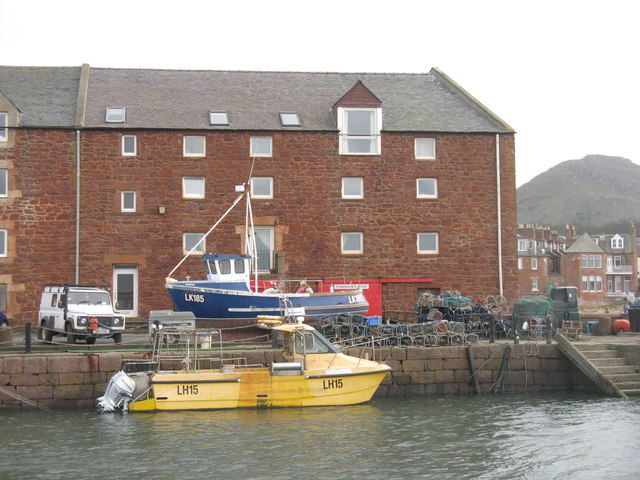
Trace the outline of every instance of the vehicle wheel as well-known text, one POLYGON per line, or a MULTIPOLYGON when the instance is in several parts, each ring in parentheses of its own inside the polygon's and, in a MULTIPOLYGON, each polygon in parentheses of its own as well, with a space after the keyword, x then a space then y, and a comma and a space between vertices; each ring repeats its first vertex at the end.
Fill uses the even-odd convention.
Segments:
POLYGON ((68 322, 65 326, 65 330, 68 344, 75 344, 76 340, 76 335, 72 333, 71 332, 71 326, 68 322))
POLYGON ((95 344, 97 337, 93 336, 87 336, 86 338, 86 342, 88 345, 92 345, 95 344))
POLYGON ((113 334, 113 339, 116 344, 118 344, 122 342, 122 334, 120 333, 115 333, 117 334, 113 334))
POLYGON ((44 344, 51 343, 53 338, 54 334, 52 330, 46 326, 46 321, 43 320, 40 327, 38 331, 38 339, 42 341, 44 344))

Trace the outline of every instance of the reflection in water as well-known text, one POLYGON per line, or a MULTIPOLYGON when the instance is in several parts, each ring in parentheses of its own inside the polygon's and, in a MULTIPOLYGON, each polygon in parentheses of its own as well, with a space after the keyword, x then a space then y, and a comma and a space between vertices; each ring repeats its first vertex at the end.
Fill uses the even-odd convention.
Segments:
POLYGON ((378 399, 366 405, 343 407, 253 410, 225 410, 205 412, 168 412, 152 414, 98 414, 92 411, 0 412, 0 433, 5 441, 2 471, 10 478, 144 478, 171 479, 204 478, 248 479, 288 479, 296 477, 307 479, 409 479, 426 478, 449 479, 601 479, 635 479, 640 465, 640 402, 579 395, 556 394, 552 395, 414 398, 410 399, 378 399))

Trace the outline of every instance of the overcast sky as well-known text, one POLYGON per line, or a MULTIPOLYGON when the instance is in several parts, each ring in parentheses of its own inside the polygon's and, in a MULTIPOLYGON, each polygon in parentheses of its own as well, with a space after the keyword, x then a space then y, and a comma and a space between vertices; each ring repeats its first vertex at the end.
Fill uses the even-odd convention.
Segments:
POLYGON ((1 27, 0 32, 0 65, 77 66, 87 62, 94 67, 155 68, 178 69, 424 73, 437 66, 516 130, 517 186, 562 161, 581 158, 588 154, 619 155, 640 164, 639 113, 640 30, 634 1, 514 0, 367 0, 324 0, 317 2, 301 0, 180 0, 79 0, 0 0, 1 27))

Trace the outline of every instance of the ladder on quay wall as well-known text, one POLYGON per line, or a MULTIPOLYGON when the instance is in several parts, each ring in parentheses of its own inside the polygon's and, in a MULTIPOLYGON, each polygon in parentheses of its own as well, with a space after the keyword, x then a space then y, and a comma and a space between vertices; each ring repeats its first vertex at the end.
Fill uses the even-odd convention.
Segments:
POLYGON ((557 335, 556 339, 561 351, 608 396, 615 396, 623 398, 629 396, 640 395, 640 378, 639 367, 627 364, 626 360, 619 350, 609 344, 572 343, 563 335, 557 335))

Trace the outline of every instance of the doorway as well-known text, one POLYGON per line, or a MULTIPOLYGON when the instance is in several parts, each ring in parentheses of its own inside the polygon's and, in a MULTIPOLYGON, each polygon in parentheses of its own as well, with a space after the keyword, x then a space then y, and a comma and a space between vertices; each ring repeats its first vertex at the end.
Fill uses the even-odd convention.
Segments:
POLYGON ((127 317, 138 317, 138 265, 113 265, 113 300, 115 309, 122 313, 127 317))

